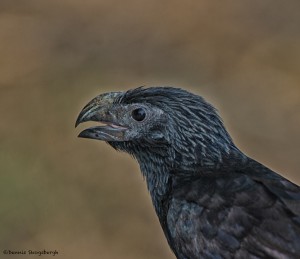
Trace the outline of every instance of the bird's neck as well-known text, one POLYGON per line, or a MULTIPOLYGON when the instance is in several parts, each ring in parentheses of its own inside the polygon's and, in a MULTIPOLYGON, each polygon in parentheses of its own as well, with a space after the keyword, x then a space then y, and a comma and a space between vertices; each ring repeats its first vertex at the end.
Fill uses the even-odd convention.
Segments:
POLYGON ((240 166, 246 164, 249 158, 246 156, 238 149, 234 146, 230 146, 232 147, 229 152, 221 153, 221 157, 211 161, 207 164, 199 162, 197 164, 189 163, 183 159, 184 157, 182 156, 174 162, 169 161, 169 155, 163 156, 157 153, 152 153, 150 156, 148 152, 141 152, 136 157, 139 163, 141 171, 146 180, 147 186, 151 196, 153 204, 157 213, 158 213, 167 208, 163 208, 165 200, 167 199, 172 189, 172 178, 175 176, 182 176, 186 179, 188 179, 190 175, 192 178, 198 174, 220 171, 224 172, 235 167, 237 165, 232 161, 239 161, 240 166))
POLYGON ((141 156, 137 157, 140 167, 142 173, 146 181, 148 190, 149 190, 152 200, 153 204, 158 215, 163 214, 164 207, 164 200, 167 198, 170 187, 170 176, 169 172, 170 170, 167 164, 158 156, 151 156, 145 155, 147 156, 141 156))

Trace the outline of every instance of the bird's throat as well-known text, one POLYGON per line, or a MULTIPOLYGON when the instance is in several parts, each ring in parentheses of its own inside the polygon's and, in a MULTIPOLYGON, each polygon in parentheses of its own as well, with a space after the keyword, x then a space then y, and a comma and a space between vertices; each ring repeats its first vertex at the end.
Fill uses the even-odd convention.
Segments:
POLYGON ((152 200, 154 206, 157 214, 161 213, 165 208, 163 208, 164 204, 163 206, 164 201, 167 197, 170 190, 170 178, 169 169, 162 163, 158 163, 158 160, 156 160, 156 163, 148 163, 141 161, 138 159, 140 166, 141 171, 146 181, 148 190, 149 190, 152 200))

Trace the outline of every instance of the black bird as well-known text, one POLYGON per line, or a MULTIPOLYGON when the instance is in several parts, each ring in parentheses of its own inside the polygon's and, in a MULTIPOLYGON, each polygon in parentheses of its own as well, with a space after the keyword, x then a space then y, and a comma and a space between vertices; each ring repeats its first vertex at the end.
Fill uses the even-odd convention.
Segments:
POLYGON ((89 128, 81 132, 79 137, 96 139, 105 141, 117 150, 125 151, 137 159, 142 173, 145 177, 158 218, 170 246, 177 258, 182 259, 215 258, 300 258, 300 188, 296 185, 244 154, 236 147, 213 106, 208 103, 201 97, 178 88, 166 87, 145 88, 141 87, 124 92, 112 92, 99 95, 86 105, 79 115, 75 125, 88 121, 100 122, 107 125, 89 128))

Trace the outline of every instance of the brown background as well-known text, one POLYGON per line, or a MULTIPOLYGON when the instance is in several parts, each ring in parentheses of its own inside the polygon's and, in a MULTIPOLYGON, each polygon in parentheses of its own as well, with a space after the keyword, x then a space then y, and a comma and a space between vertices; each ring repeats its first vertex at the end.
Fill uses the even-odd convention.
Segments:
MULTIPOLYGON (((79 139, 77 135, 82 128, 74 130, 74 122, 83 105, 97 94, 108 91, 123 90, 142 85, 171 85, 183 87, 205 97, 217 107, 236 143, 246 153, 299 184, 300 118, 300 0, 191 1, 171 0, 150 1, 136 0, 31 0, 21 1, 1 0, 0 5, 0 171, 0 249, 58 250, 61 258, 119 258, 130 259, 174 258, 167 245, 153 210, 150 199, 137 165, 129 156, 114 151, 104 143, 79 139)), ((23 256, 5 258, 28 258, 23 256)))

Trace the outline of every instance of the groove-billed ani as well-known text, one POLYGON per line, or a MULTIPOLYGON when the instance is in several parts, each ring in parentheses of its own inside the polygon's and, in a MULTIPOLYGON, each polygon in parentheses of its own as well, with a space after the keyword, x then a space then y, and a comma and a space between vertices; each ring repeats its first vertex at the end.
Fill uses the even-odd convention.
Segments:
POLYGON ((138 88, 124 92, 115 92, 102 94, 96 97, 83 108, 75 125, 88 121, 100 122, 107 125, 93 127, 82 131, 78 137, 97 139, 105 141, 115 149, 127 152, 136 158, 145 177, 155 209, 168 242, 176 257, 180 259, 211 258, 300 258, 300 188, 241 152, 232 141, 215 109, 201 97, 181 89, 168 87, 155 87, 151 88, 138 88))

